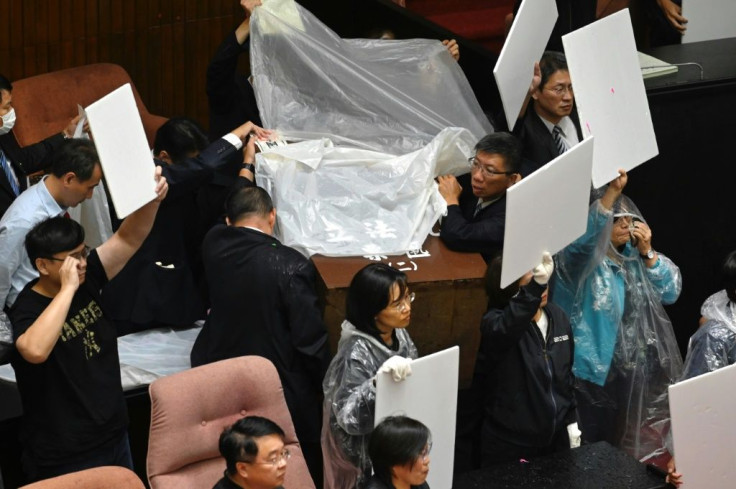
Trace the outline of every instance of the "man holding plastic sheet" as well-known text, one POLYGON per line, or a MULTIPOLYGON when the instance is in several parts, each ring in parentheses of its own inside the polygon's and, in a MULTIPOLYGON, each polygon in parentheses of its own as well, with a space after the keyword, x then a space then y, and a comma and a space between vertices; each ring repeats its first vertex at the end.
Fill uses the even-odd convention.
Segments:
POLYGON ((101 306, 100 289, 116 276, 138 249, 150 230, 160 203, 169 188, 158 167, 155 174, 156 198, 127 217, 111 238, 92 251, 85 245, 83 228, 77 222, 62 216, 50 217, 36 224, 24 239, 28 259, 40 276, 23 289, 8 312, 13 325, 15 345, 18 353, 11 358, 24 411, 21 435, 24 471, 31 480, 43 479, 98 466, 119 465, 133 469, 127 433, 128 421, 121 383, 116 328, 101 306))
MULTIPOLYGON (((216 225, 206 236, 202 245, 205 271, 210 296, 211 308, 203 328, 196 340, 191 355, 191 365, 195 366, 244 355, 259 355, 272 361, 280 376, 286 401, 310 472, 318 487, 321 485, 322 461, 320 445, 322 380, 329 364, 329 352, 326 329, 322 320, 315 288, 316 272, 314 265, 296 250, 283 245, 272 235, 277 213, 267 192, 253 184, 255 168, 250 164, 241 170, 239 183, 226 201, 226 225, 216 225)), ((254 162, 255 148, 252 137, 246 146, 245 161, 254 162)))
POLYGON ((440 193, 447 203, 447 216, 442 219, 440 236, 448 248, 458 251, 476 252, 481 253, 487 262, 503 248, 506 204, 506 190, 520 180, 521 147, 517 139, 509 133, 493 133, 482 138, 475 146, 476 154, 469 159, 471 172, 456 178, 451 175, 440 176, 438 180, 440 193))

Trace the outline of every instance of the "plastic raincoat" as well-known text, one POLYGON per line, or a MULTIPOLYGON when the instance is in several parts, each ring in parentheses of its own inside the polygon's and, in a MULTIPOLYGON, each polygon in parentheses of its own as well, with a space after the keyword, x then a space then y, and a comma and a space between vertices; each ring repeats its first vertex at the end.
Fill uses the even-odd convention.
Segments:
MULTIPOLYGON (((641 460, 647 460, 664 452, 664 438, 669 427, 669 413, 667 387, 678 379, 682 371, 682 360, 671 324, 662 304, 671 304, 679 297, 682 282, 679 268, 660 252, 653 268, 647 268, 636 247, 627 242, 622 249, 615 249, 610 240, 614 216, 625 215, 644 221, 631 199, 622 195, 616 202, 612 211, 607 211, 597 199, 591 206, 586 233, 558 254, 551 299, 569 314, 575 342, 574 374, 579 381, 577 387, 578 407, 582 410, 585 403, 611 411, 616 418, 605 422, 616 423, 612 443, 641 460)), ((583 424, 582 429, 584 438, 586 429, 583 424)))
POLYGON ((690 340, 683 375, 683 380, 697 376, 736 363, 736 303, 729 301, 725 289, 712 295, 706 300, 701 308, 701 314, 707 320, 693 335, 690 340))
POLYGON ((390 357, 396 355, 414 359, 418 356, 417 350, 406 329, 395 329, 398 347, 395 352, 377 339, 356 329, 350 322, 344 320, 337 352, 330 365, 323 381, 324 401, 322 441, 324 456, 324 480, 326 489, 345 489, 360 488, 371 475, 372 468, 368 452, 369 435, 374 429, 375 388, 373 379, 381 365, 390 357))

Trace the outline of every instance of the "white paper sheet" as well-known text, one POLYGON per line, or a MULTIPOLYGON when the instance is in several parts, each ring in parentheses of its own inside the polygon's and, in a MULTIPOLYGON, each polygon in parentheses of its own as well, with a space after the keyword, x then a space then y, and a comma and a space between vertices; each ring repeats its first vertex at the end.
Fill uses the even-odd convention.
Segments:
POLYGON ((412 375, 402 382, 394 382, 389 374, 377 375, 376 382, 375 420, 377 425, 385 416, 400 414, 419 420, 430 429, 433 443, 430 468, 427 482, 432 489, 450 489, 452 486, 459 369, 459 347, 455 346, 451 348, 423 357, 412 362, 412 375))
POLYGON ((614 14, 562 37, 570 74, 574 88, 577 108, 584 136, 595 135, 596 141, 594 150, 592 179, 595 187, 600 187, 617 177, 619 168, 629 170, 649 160, 658 154, 658 150, 637 53, 628 8, 614 14))
POLYGON ((505 112, 509 130, 513 130, 533 77, 533 66, 535 62, 540 60, 553 29, 558 15, 556 4, 555 0, 524 0, 520 6, 493 71, 505 112))
POLYGON ((87 107, 85 111, 87 115, 108 187, 118 218, 122 219, 155 198, 154 164, 145 133, 130 84, 126 84, 87 107))
POLYGON ((501 287, 506 287, 539 264, 544 251, 554 254, 585 233, 589 206, 590 180, 594 149, 594 138, 591 136, 508 189, 501 283, 501 287))
POLYGON ((682 14, 688 21, 687 28, 683 37, 683 43, 688 43, 726 38, 736 37, 736 1, 732 0, 682 0, 682 14))
POLYGON ((692 378, 669 387, 669 397, 673 438, 676 457, 677 471, 682 474, 683 484, 680 489, 720 489, 735 486, 736 468, 734 452, 734 440, 736 440, 736 391, 733 387, 736 383, 736 364, 706 374, 692 378))

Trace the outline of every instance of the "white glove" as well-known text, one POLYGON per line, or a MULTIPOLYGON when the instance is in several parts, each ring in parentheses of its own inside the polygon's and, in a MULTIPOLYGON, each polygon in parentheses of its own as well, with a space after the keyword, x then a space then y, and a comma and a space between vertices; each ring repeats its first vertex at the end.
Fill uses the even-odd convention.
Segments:
POLYGON ((399 355, 395 355, 386 360, 381 366, 378 371, 380 373, 390 373, 396 383, 404 380, 411 375, 411 364, 412 360, 408 358, 405 358, 399 355))
POLYGON ((578 448, 581 444, 581 436, 582 434, 578 427, 578 423, 576 422, 568 425, 567 428, 570 446, 570 448, 578 448))
POLYGON ((540 264, 535 267, 532 272, 533 274, 534 281, 540 285, 547 285, 552 274, 554 269, 554 263, 551 254, 548 252, 544 252, 542 256, 542 260, 540 264))

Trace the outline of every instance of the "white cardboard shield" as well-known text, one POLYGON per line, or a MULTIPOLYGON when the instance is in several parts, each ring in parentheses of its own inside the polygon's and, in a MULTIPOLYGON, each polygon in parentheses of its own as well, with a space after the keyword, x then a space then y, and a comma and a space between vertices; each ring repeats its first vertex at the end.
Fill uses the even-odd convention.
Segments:
POLYGON ((154 176, 155 168, 141 119, 130 84, 125 84, 92 104, 85 109, 108 187, 118 218, 122 219, 156 197, 154 176))
POLYGON ((596 136, 593 160, 592 181, 597 189, 617 177, 619 168, 629 170, 657 155, 658 151, 628 9, 625 9, 562 37, 570 74, 574 88, 577 108, 584 137, 592 134, 596 136))
POLYGON ((594 137, 589 137, 518 183, 509 188, 506 195, 507 200, 501 283, 501 287, 506 287, 540 263, 544 251, 554 254, 585 233, 589 206, 590 178, 594 149, 594 137))
POLYGON ((389 374, 376 375, 375 425, 387 416, 401 414, 419 420, 431 430, 433 444, 431 465, 427 481, 431 489, 448 489, 452 488, 459 366, 459 347, 456 346, 412 361, 412 375, 402 382, 394 382, 389 374))
POLYGON ((669 397, 672 431, 678 472, 682 474, 683 484, 680 489, 720 489, 733 486, 736 479, 736 468, 733 445, 736 438, 736 391, 733 387, 736 383, 736 364, 680 382, 669 387, 669 397))
POLYGON ((533 77, 533 64, 540 59, 554 27, 558 14, 555 0, 524 0, 521 4, 495 66, 493 72, 500 94, 509 129, 513 130, 533 77))
POLYGON ((688 19, 687 28, 682 39, 684 43, 688 43, 725 38, 736 37, 736 2, 732 0, 683 0, 682 5, 682 16, 688 19))

